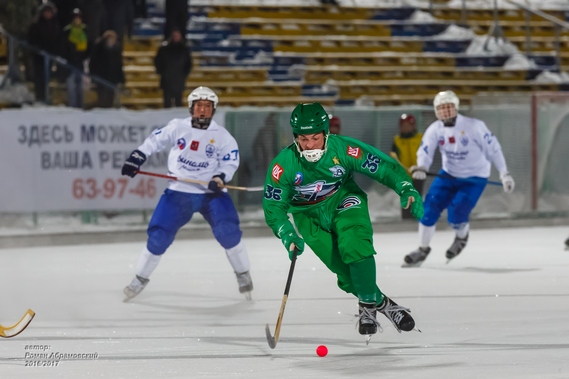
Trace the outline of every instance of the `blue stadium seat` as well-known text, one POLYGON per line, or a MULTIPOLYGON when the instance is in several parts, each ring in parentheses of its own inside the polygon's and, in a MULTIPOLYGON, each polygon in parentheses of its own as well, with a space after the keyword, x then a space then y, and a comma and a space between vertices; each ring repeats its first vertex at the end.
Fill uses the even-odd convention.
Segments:
POLYGON ((458 67, 476 67, 480 66, 491 67, 502 67, 509 57, 510 56, 465 56, 461 57, 455 57, 455 65, 458 67))
POLYGON ((391 26, 391 36, 432 36, 440 33, 444 31, 449 25, 445 23, 431 23, 427 24, 407 23, 392 23, 391 26))
POLYGON ((373 13, 372 20, 406 20, 415 12, 416 8, 410 7, 400 7, 396 8, 382 9, 378 9, 373 13))
POLYGON ((457 41, 449 40, 428 40, 423 42, 423 52, 435 52, 458 53, 462 53, 467 49, 471 42, 470 40, 455 40, 457 41))

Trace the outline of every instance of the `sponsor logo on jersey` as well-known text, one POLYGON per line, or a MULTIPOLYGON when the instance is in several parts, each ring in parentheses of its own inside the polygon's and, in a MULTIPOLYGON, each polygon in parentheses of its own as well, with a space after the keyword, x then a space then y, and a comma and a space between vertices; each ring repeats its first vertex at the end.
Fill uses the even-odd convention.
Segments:
POLYGON ((354 196, 348 196, 340 203, 336 209, 337 210, 341 211, 346 210, 352 208, 360 208, 356 206, 361 204, 361 200, 358 197, 354 196))
POLYGON ((192 141, 190 145, 190 149, 194 151, 197 151, 199 147, 199 141, 192 141))
POLYGON ((275 164, 273 168, 272 169, 272 176, 275 180, 279 181, 281 176, 284 171, 284 170, 279 164, 275 164))
POLYGON ((328 183, 324 180, 320 180, 303 186, 296 186, 295 189, 297 192, 293 197, 292 201, 304 204, 311 203, 316 203, 325 199, 331 196, 336 193, 342 182, 341 180, 333 183, 328 183))
POLYGON ((342 166, 336 165, 328 169, 332 172, 332 173, 334 177, 342 177, 345 173, 346 171, 342 166))
POLYGON ((183 168, 189 171, 194 171, 198 170, 202 168, 206 169, 209 165, 209 163, 207 162, 198 162, 179 156, 177 160, 179 162, 183 164, 183 168))
POLYGON ((444 144, 445 139, 444 138, 442 135, 440 138, 439 136, 438 144, 441 146, 445 145, 444 144))
POLYGON ((469 142, 469 138, 468 137, 463 130, 462 133, 459 139, 461 144, 464 146, 467 146, 469 142))
POLYGON ((456 141, 454 136, 450 136, 449 139, 449 144, 455 144, 456 141))
POLYGON ((209 158, 213 157, 213 156, 215 152, 215 146, 211 144, 207 144, 205 149, 207 157, 209 158))
POLYGON ((303 178, 303 174, 301 172, 297 172, 295 175, 294 185, 298 185, 302 182, 303 178))
POLYGON ((360 152, 361 152, 360 148, 356 147, 354 147, 348 146, 347 153, 349 155, 353 157, 358 158, 360 157, 360 152))

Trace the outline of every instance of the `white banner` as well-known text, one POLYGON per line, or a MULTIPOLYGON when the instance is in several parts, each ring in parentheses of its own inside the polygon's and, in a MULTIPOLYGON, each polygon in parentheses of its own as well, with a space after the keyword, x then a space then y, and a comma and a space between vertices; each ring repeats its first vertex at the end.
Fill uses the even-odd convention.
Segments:
MULTIPOLYGON (((0 111, 0 212, 27 212, 93 210, 153 209, 166 186, 168 180, 139 175, 132 179, 120 174, 123 163, 132 150, 136 149, 153 130, 165 126, 171 119, 188 117, 188 110, 184 108, 152 111, 102 110, 85 111, 69 108, 52 107, 0 111)), ((168 149, 150 157, 141 169, 166 174, 168 149)), ((218 112, 216 119, 224 113, 218 112)))

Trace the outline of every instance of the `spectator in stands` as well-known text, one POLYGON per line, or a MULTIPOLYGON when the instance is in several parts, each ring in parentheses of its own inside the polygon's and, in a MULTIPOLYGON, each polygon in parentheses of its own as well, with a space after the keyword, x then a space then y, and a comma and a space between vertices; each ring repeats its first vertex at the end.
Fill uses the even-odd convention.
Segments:
POLYGON ((91 47, 87 35, 87 29, 82 20, 82 13, 77 7, 73 12, 73 18, 71 24, 67 25, 63 31, 60 45, 61 51, 61 56, 66 59, 68 64, 76 68, 78 70, 71 70, 60 66, 60 79, 66 81, 67 89, 67 100, 68 106, 72 107, 83 108, 83 87, 82 83, 83 79, 84 65, 85 60, 89 57, 91 47))
POLYGON ((147 7, 146 0, 133 0, 134 13, 134 17, 137 18, 147 18, 147 7))
POLYGON ((124 46, 124 36, 125 31, 129 37, 132 35, 134 16, 134 8, 132 0, 102 0, 106 11, 107 25, 104 30, 114 30, 117 34, 118 42, 121 47, 124 46))
POLYGON ((189 0, 165 0, 165 20, 164 39, 168 40, 173 30, 177 30, 181 32, 184 42, 186 38, 187 23, 189 18, 188 8, 189 0))
MULTIPOLYGON (((122 50, 117 40, 116 32, 108 29, 103 35, 94 45, 89 64, 90 73, 98 76, 114 85, 123 84, 125 80, 122 57, 122 50)), ((98 97, 97 106, 103 108, 108 108, 113 107, 115 98, 115 90, 101 84, 96 84, 98 97)))
MULTIPOLYGON (((396 154, 399 160, 406 169, 417 165, 417 151, 420 146, 423 134, 418 132, 416 126, 416 120, 414 116, 410 114, 401 114, 399 121, 399 134, 395 135, 391 150, 391 154, 396 154)), ((413 185, 421 195, 423 190, 424 180, 413 180, 413 185)), ((402 219, 414 219, 414 218, 408 209, 402 209, 402 219)))
POLYGON ((73 14, 74 9, 78 8, 78 0, 53 0, 53 3, 56 7, 58 11, 58 19, 61 30, 72 22, 73 14))
MULTIPOLYGON (((56 15, 56 8, 53 4, 48 2, 41 5, 38 9, 38 14, 36 20, 29 26, 27 39, 29 43, 35 47, 55 55, 58 50, 58 41, 60 37, 61 30, 56 15)), ((34 54, 32 63, 33 65, 33 76, 35 87, 35 91, 36 101, 46 102, 45 95, 46 87, 49 81, 46 77, 44 57, 40 54, 34 54)), ((51 72, 51 63, 47 69, 51 72)))
POLYGON ((341 121, 339 117, 337 116, 331 116, 330 114, 329 129, 329 133, 332 134, 337 134, 337 135, 341 134, 341 121))
POLYGON ((96 41, 102 35, 105 30, 107 23, 105 6, 101 0, 78 0, 78 7, 81 11, 83 15, 83 20, 87 27, 88 41, 96 41))
POLYGON ((186 79, 191 71, 192 65, 191 51, 186 45, 179 30, 174 29, 169 39, 161 45, 154 60, 157 74, 160 75, 160 86, 163 91, 164 108, 170 108, 173 103, 177 106, 182 106, 182 95, 185 88, 186 79))

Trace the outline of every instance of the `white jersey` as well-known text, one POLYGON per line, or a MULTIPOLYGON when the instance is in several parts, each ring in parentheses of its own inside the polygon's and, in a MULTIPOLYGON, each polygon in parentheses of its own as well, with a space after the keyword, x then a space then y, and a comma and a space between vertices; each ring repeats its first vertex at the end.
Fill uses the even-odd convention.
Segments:
MULTIPOLYGON (((153 132, 138 148, 138 149, 148 156, 171 146, 168 158, 168 166, 169 174, 177 177, 198 180, 208 183, 214 175, 225 174, 225 182, 230 181, 238 167, 240 158, 237 143, 231 134, 223 127, 219 125, 213 120, 207 129, 192 128, 190 117, 185 119, 173 119, 164 127, 153 132)), ((207 189, 207 185, 191 184, 186 182, 170 181, 168 188, 181 192, 194 193, 212 193, 207 189)))
POLYGON ((438 120, 431 124, 423 135, 421 145, 417 153, 417 165, 426 167, 428 171, 432 163, 437 145, 442 155, 442 168, 449 174, 457 178, 478 177, 489 178, 491 169, 491 161, 502 176, 508 172, 504 156, 499 142, 487 127, 483 121, 458 114, 455 126, 451 127, 445 127, 442 121, 438 120))

